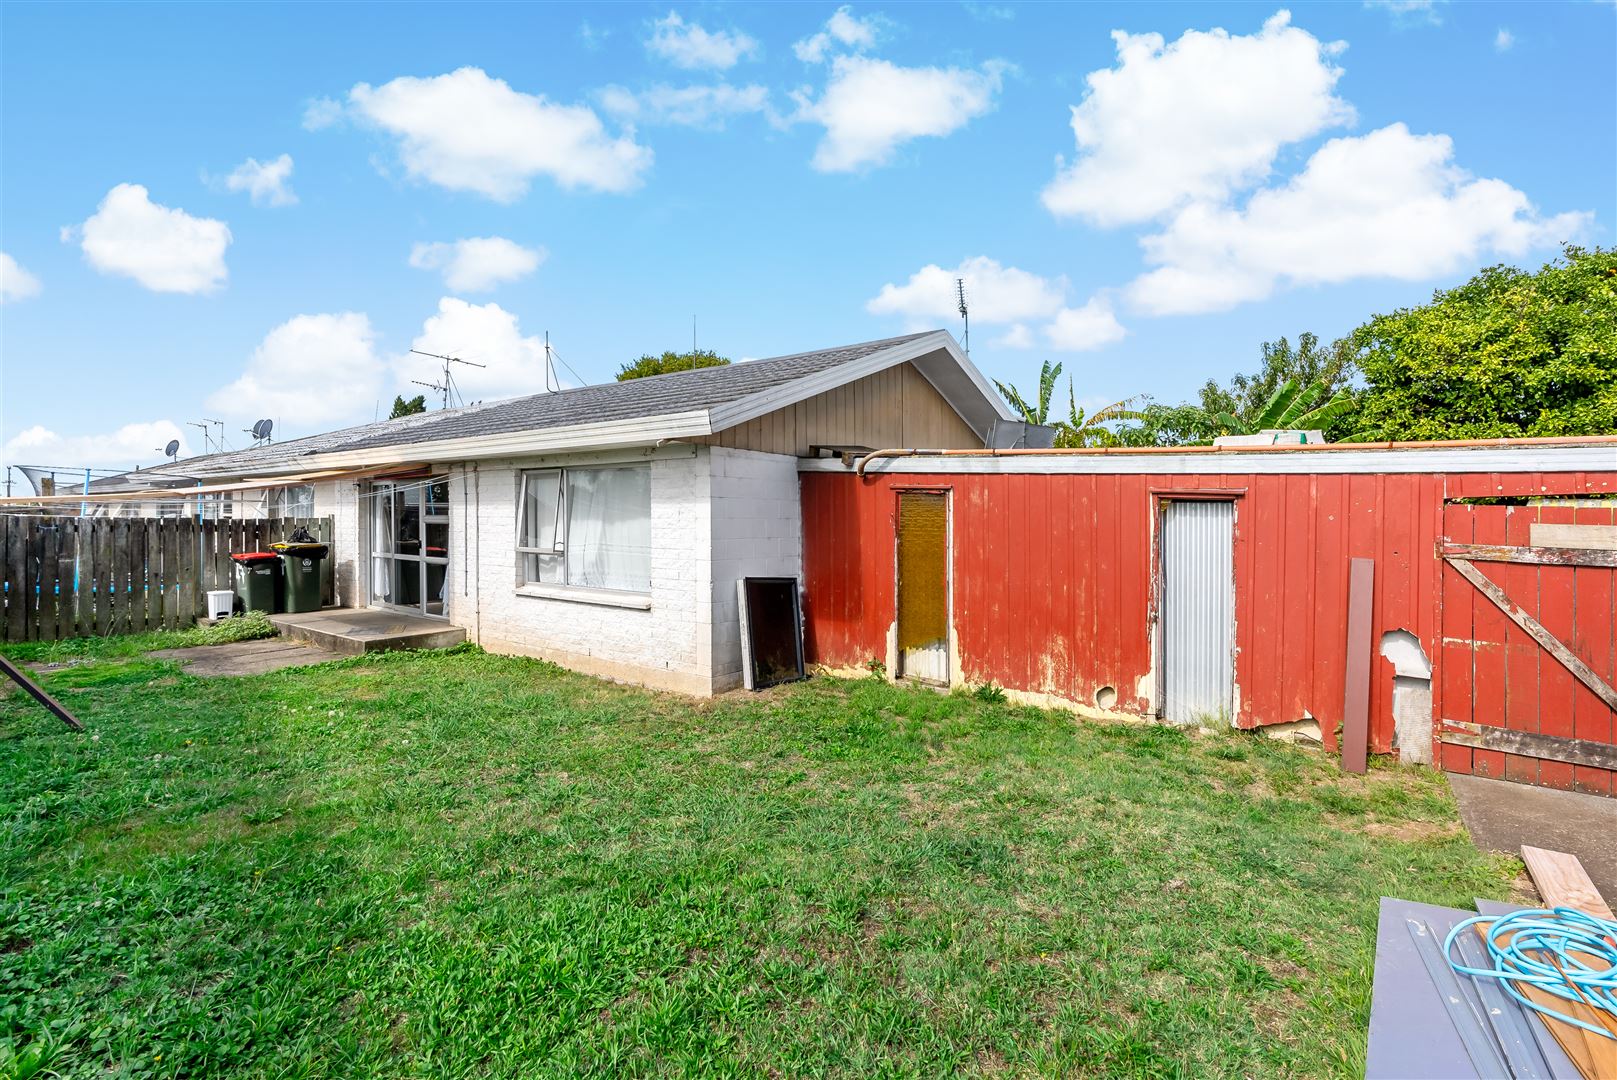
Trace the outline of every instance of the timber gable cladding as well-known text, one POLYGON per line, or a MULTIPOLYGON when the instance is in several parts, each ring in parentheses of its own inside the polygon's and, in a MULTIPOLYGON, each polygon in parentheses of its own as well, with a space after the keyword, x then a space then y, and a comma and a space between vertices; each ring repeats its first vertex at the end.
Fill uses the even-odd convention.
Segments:
POLYGON ((903 362, 716 433, 690 438, 688 442, 805 457, 813 446, 919 447, 949 449, 980 449, 985 443, 913 363, 903 362))

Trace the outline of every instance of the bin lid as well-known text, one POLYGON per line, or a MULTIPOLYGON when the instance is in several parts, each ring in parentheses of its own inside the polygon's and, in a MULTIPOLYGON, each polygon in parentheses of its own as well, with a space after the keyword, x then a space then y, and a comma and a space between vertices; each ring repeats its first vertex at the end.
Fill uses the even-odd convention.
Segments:
POLYGON ((280 557, 274 552, 266 551, 255 551, 251 552, 241 552, 231 553, 230 558, 237 563, 245 565, 250 563, 271 560, 276 560, 280 557))
POLYGON ((323 555, 327 552, 329 544, 318 542, 277 542, 270 545, 275 552, 308 555, 323 555))

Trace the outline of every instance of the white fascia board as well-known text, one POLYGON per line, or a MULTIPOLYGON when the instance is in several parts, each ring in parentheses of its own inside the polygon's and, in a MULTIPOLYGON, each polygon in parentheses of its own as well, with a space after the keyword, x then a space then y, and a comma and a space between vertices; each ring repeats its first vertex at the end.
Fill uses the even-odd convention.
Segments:
MULTIPOLYGON (((1020 454, 995 456, 986 454, 927 455, 871 459, 866 473, 957 475, 1000 474, 1188 475, 1193 474, 1397 474, 1579 472, 1617 472, 1617 451, 1610 444, 1595 446, 1332 450, 1190 453, 1020 454)), ((852 472, 837 459, 805 459, 798 464, 801 472, 852 472)))
POLYGON ((706 409, 602 423, 503 433, 435 442, 407 443, 357 450, 305 455, 287 468, 305 471, 314 468, 379 465, 410 462, 437 463, 627 447, 655 443, 661 440, 701 436, 713 433, 706 409))

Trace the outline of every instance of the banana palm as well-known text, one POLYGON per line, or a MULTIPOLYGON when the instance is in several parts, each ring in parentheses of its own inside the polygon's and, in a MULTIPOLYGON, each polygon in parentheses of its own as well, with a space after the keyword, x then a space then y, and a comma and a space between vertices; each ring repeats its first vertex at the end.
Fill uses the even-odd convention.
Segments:
POLYGON ((1214 419, 1232 434, 1254 434, 1265 430, 1288 429, 1323 429, 1353 406, 1353 399, 1346 390, 1341 390, 1322 404, 1317 404, 1328 391, 1327 384, 1317 381, 1302 387, 1294 378, 1282 384, 1253 417, 1243 418, 1226 411, 1217 413, 1214 419))

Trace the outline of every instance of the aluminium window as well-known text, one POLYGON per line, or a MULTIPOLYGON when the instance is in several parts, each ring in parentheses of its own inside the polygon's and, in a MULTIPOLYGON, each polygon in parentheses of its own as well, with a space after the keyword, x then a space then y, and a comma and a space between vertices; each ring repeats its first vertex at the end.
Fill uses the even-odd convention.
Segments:
POLYGON ((523 471, 521 478, 516 544, 518 583, 650 594, 650 465, 636 465, 523 471))

